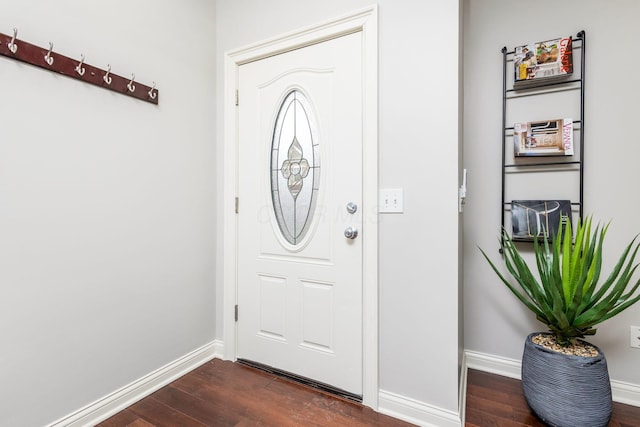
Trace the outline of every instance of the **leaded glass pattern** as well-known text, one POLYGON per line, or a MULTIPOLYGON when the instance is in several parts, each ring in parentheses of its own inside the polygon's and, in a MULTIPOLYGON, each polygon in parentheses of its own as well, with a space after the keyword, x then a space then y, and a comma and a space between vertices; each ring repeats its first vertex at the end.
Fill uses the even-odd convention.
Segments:
POLYGON ((271 192, 275 217, 282 235, 291 245, 299 245, 308 231, 312 221, 319 189, 320 165, 319 148, 316 127, 316 121, 310 104, 304 93, 299 90, 292 90, 286 96, 279 109, 275 122, 271 150, 271 192))

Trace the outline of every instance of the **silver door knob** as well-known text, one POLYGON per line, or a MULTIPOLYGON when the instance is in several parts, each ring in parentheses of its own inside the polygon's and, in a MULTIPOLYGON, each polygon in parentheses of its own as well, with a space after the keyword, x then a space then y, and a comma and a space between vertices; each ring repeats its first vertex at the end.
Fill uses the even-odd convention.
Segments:
POLYGON ((356 203, 352 202, 349 202, 346 207, 347 212, 351 214, 353 214, 357 211, 358 207, 356 203))
POLYGON ((344 232, 345 237, 349 239, 356 239, 358 235, 358 231, 357 229, 352 227, 348 227, 344 232))

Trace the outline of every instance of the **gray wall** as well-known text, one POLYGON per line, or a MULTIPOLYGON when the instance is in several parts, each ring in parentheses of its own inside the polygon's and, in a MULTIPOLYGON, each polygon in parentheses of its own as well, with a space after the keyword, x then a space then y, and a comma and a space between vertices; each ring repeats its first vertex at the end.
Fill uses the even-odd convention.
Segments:
MULTIPOLYGON (((215 224, 221 204, 221 163, 215 159, 222 147, 222 91, 222 53, 346 13, 369 4, 367 0, 292 1, 192 1, 188 3, 153 1, 95 3, 76 0, 1 2, 0 33, 19 27, 19 37, 43 47, 53 40, 56 50, 71 57, 85 53, 88 62, 105 68, 109 62, 117 74, 135 73, 140 82, 156 81, 162 93, 158 108, 0 57, 0 74, 3 84, 0 111, 0 285, 2 289, 0 375, 1 425, 40 425, 55 420, 222 336, 222 284, 214 266, 222 259, 215 224)), ((405 214, 380 217, 380 385, 383 390, 457 412, 457 380, 459 309, 457 184, 458 170, 458 86, 450 71, 458 66, 458 7, 456 1, 380 0, 380 187, 405 189, 405 214)), ((499 225, 501 47, 586 30, 588 39, 585 210, 604 220, 613 220, 606 249, 616 254, 639 229, 634 213, 640 203, 633 187, 640 148, 629 130, 635 120, 638 89, 632 80, 640 65, 631 43, 640 37, 636 21, 640 6, 635 0, 596 1, 592 0, 539 1, 464 0, 464 153, 470 179, 464 218, 465 348, 492 355, 519 360, 525 334, 542 327, 502 288, 478 254, 476 245, 496 250, 499 225)), ((612 379, 640 385, 636 351, 628 348, 628 325, 640 325, 639 305, 602 325, 593 341, 606 351, 612 379)))
POLYGON ((215 132, 214 2, 202 0, 188 2, 143 0, 134 2, 118 0, 106 2, 28 0, 19 2, 0 0, 0 33, 9 34, 17 26, 19 39, 44 47, 52 40, 55 51, 78 59, 83 52, 88 63, 128 77, 133 72, 140 83, 157 82, 160 93, 159 107, 2 57, 0 63, 0 369, 0 426, 45 425, 82 407, 214 340, 215 132))
MULTIPOLYGON (((465 165, 470 171, 469 195, 465 216, 465 348, 483 353, 520 360, 525 336, 529 333, 543 328, 498 281, 480 256, 476 245, 483 247, 498 260, 497 241, 500 224, 501 56, 500 50, 504 45, 511 49, 516 45, 586 31, 587 41, 585 137, 585 212, 603 221, 612 221, 605 247, 605 272, 609 271, 624 246, 640 229, 636 218, 640 202, 635 183, 638 178, 637 162, 640 157, 640 147, 632 127, 637 122, 639 86, 635 84, 636 70, 640 69, 640 58, 634 54, 635 43, 640 37, 637 19, 640 13, 640 3, 635 0, 508 1, 500 0, 466 0, 464 4, 465 30, 465 81, 464 136, 465 165)), ((636 368, 640 351, 629 348, 629 325, 640 325, 640 305, 636 306, 599 326, 597 336, 588 339, 602 348, 606 354, 612 379, 640 385, 640 370, 636 368)))
MULTIPOLYGON (((458 138, 458 52, 459 10, 457 1, 379 0, 379 112, 380 188, 404 188, 405 213, 401 215, 382 215, 380 221, 380 389, 454 412, 458 410, 458 230, 457 197, 459 143, 458 138)), ((369 0, 302 1, 298 0, 243 0, 217 2, 217 66, 222 70, 224 52, 330 19, 371 4, 369 0)), ((222 338, 222 282, 219 275, 217 335, 222 338)), ((218 100, 218 122, 222 123, 224 105, 218 100)), ((222 94, 223 76, 219 73, 217 90, 222 94)), ((218 140, 222 142, 222 129, 218 127, 218 140)), ((222 271, 219 256, 218 275, 222 271)), ((222 187, 217 186, 220 197, 222 187)))
MULTIPOLYGON (((19 27, 19 38, 44 47, 52 40, 56 51, 71 57, 85 53, 87 63, 102 67, 111 64, 116 74, 135 73, 138 82, 158 82, 161 103, 157 107, 0 57, 0 73, 3 83, 0 116, 0 281, 2 288, 1 402, 0 425, 42 425, 66 415, 222 336, 222 285, 219 266, 223 257, 216 221, 220 219, 222 166, 222 106, 223 52, 341 15, 370 4, 366 0, 294 1, 176 1, 100 2, 27 0, 18 2, 1 1, 0 31, 6 34, 19 27)), ((380 388, 385 391, 455 413, 458 409, 459 302, 457 197, 459 144, 459 93, 458 78, 459 10, 458 1, 380 0, 379 76, 380 188, 405 188, 405 214, 380 217, 380 388)))

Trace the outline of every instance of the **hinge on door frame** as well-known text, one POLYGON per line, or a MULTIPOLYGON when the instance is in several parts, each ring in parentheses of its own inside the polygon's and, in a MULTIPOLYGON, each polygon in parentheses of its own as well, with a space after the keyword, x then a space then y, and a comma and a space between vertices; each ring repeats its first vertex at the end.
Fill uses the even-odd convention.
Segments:
POLYGON ((235 197, 235 213, 238 214, 239 212, 239 197, 235 197))
POLYGON ((238 319, 238 306, 236 303, 235 308, 235 320, 237 323, 238 319))
POLYGON ((239 106, 239 90, 236 89, 235 94, 235 106, 239 106))

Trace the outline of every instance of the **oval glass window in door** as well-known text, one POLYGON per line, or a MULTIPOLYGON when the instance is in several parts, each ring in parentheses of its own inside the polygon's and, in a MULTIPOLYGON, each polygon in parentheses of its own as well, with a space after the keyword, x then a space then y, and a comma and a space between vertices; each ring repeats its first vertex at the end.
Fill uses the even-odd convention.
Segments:
POLYGON ((282 236, 292 245, 299 245, 308 231, 313 218, 319 186, 320 167, 319 150, 315 119, 309 101, 300 90, 292 90, 286 96, 279 109, 275 122, 271 150, 271 192, 276 221, 282 236))

